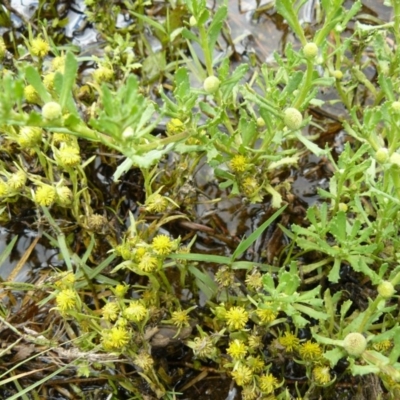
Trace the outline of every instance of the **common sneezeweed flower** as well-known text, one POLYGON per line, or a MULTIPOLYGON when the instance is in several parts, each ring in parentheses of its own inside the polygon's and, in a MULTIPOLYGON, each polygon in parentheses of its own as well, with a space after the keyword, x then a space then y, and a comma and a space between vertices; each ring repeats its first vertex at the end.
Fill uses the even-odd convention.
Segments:
POLYGON ((114 321, 118 318, 120 309, 119 308, 118 304, 115 302, 110 302, 106 304, 105 304, 102 309, 101 311, 104 319, 106 319, 108 321, 114 321))
POLYGON ((312 370, 313 377, 316 383, 322 385, 326 384, 331 381, 330 368, 327 366, 317 366, 312 370))
POLYGON ((238 363, 232 373, 231 373, 236 382, 238 386, 243 386, 250 383, 253 377, 253 373, 251 369, 245 365, 238 363))
POLYGON ((45 75, 44 75, 43 79, 43 83, 46 88, 50 91, 54 89, 54 82, 55 74, 56 73, 52 72, 45 75))
POLYGON ((189 326, 190 319, 188 314, 189 310, 180 310, 172 312, 171 317, 170 319, 171 323, 180 328, 184 327, 185 326, 189 326))
POLYGON ((64 313, 68 311, 73 310, 77 304, 76 294, 74 290, 70 289, 64 289, 59 292, 56 297, 56 302, 57 306, 62 313, 64 313))
POLYGON ((365 350, 367 346, 367 341, 365 337, 360 333, 356 332, 352 333, 350 333, 344 338, 343 343, 343 347, 348 354, 355 357, 359 357, 362 355, 365 350))
POLYGON ((259 398, 259 394, 260 394, 257 389, 252 385, 247 386, 243 387, 241 394, 241 396, 242 400, 255 400, 259 398))
POLYGON ((119 298, 124 298, 129 289, 129 285, 125 284, 120 284, 116 285, 114 289, 113 290, 115 295, 119 298))
POLYGON ((227 352, 235 361, 243 359, 246 356, 247 352, 247 346, 241 341, 237 339, 231 341, 227 350, 227 352))
POLYGON ((128 330, 124 327, 119 326, 115 326, 111 329, 103 332, 102 343, 105 350, 121 350, 129 343, 131 336, 128 330))
POLYGON ((256 313, 262 323, 268 323, 272 322, 276 319, 277 315, 278 314, 271 309, 269 308, 261 309, 261 308, 256 310, 256 313))
POLYGON ((259 349, 262 349, 263 347, 263 341, 261 336, 256 334, 251 334, 248 338, 248 342, 249 352, 252 353, 259 349))
POLYGON ((246 363, 248 367, 252 369, 251 370, 257 373, 261 372, 264 369, 265 365, 264 361, 262 360, 260 356, 255 356, 257 357, 251 356, 246 359, 246 363))
POLYGON ((280 386, 279 385, 277 378, 276 378, 271 374, 267 373, 267 374, 259 376, 258 379, 258 383, 259 387, 264 394, 269 394, 273 393, 276 388, 280 386))
POLYGON ((55 286, 58 288, 64 289, 67 288, 71 288, 74 284, 76 281, 75 276, 73 272, 66 272, 68 273, 63 273, 59 274, 59 279, 55 282, 55 286))
POLYGON ((81 158, 80 153, 78 148, 71 146, 65 145, 67 146, 62 146, 59 151, 56 152, 56 158, 59 165, 65 168, 71 168, 76 166, 80 164, 81 162, 81 158))
POLYGON ((17 139, 17 142, 23 149, 30 148, 34 147, 40 144, 42 139, 43 133, 42 129, 37 127, 33 127, 25 126, 20 129, 17 139))
POLYGON ((389 350, 393 347, 393 343, 391 340, 387 339, 373 344, 373 348, 378 351, 383 352, 385 352, 389 350))
POLYGON ((107 226, 108 222, 107 218, 104 216, 100 214, 93 214, 87 217, 87 227, 91 230, 95 232, 101 232, 107 226))
POLYGON ((279 338, 278 340, 281 345, 284 346, 286 351, 288 352, 292 352, 296 349, 297 349, 300 343, 300 340, 294 335, 290 332, 285 332, 284 336, 280 337, 279 338))
POLYGON ((234 156, 229 163, 229 165, 230 169, 234 172, 244 172, 246 169, 248 165, 248 161, 245 156, 244 156, 240 154, 234 156))
POLYGON ((8 184, 1 179, 0 180, 0 197, 2 197, 6 196, 9 192, 10 188, 9 188, 8 184))
POLYGON ((108 81, 112 79, 114 74, 113 70, 109 68, 105 67, 100 67, 93 72, 93 77, 96 81, 96 82, 100 83, 104 81, 108 81))
POLYGON ((235 280, 235 276, 233 272, 226 266, 221 266, 215 275, 215 280, 221 288, 222 287, 226 287, 224 288, 230 287, 234 284, 235 280))
POLYGON ((143 256, 142 255, 138 264, 138 268, 143 271, 149 273, 153 272, 157 269, 158 265, 158 259, 148 252, 146 252, 143 256))
POLYGON ((154 361, 150 354, 149 354, 145 351, 140 351, 133 360, 134 364, 136 365, 144 371, 148 371, 153 367, 154 363, 154 361))
POLYGON ((182 121, 176 118, 172 118, 166 125, 166 132, 168 136, 174 135, 178 133, 183 132, 184 128, 184 125, 182 121))
POLYGON ((205 336, 201 337, 197 337, 192 341, 188 341, 186 345, 192 349, 195 356, 201 358, 208 358, 212 359, 216 356, 217 352, 217 349, 212 340, 209 336, 205 336))
POLYGON ((257 193, 261 189, 259 185, 257 180, 253 177, 246 177, 242 182, 242 186, 243 194, 247 196, 248 197, 250 197, 257 193))
POLYGON ((30 44, 30 53, 35 56, 42 58, 46 56, 48 53, 50 49, 49 43, 41 38, 39 37, 34 39, 33 39, 30 44))
POLYGON ((13 190, 19 191, 21 189, 25 186, 27 178, 25 173, 22 171, 18 171, 15 173, 11 174, 11 175, 8 179, 8 186, 13 190))
POLYGON ((131 301, 128 306, 123 312, 124 317, 128 320, 134 322, 140 322, 146 318, 147 314, 147 310, 146 308, 141 302, 137 301, 131 301))
POLYGON ((299 349, 299 353, 303 360, 306 361, 316 361, 321 358, 322 354, 322 350, 319 344, 311 341, 310 340, 300 345, 299 349))
POLYGON ((238 306, 235 306, 228 310, 225 315, 226 322, 228 326, 231 330, 239 330, 244 328, 249 318, 247 311, 242 307, 238 306))
POLYGON ((166 235, 161 234, 153 238, 152 245, 151 245, 155 253, 161 255, 169 255, 172 251, 173 247, 173 243, 171 239, 166 235))
POLYGON ((49 185, 43 184, 37 188, 34 197, 35 204, 36 203, 41 206, 49 206, 53 204, 56 198, 56 192, 55 188, 49 185))
POLYGON ((157 193, 156 193, 152 195, 146 200, 145 210, 149 212, 154 212, 159 213, 163 212, 167 209, 168 205, 168 200, 163 196, 157 193))
POLYGON ((27 85, 24 89, 24 96, 28 103, 37 104, 40 100, 40 98, 34 87, 31 85, 27 85))
POLYGON ((256 291, 262 288, 263 286, 262 276, 260 272, 258 271, 254 271, 246 276, 246 280, 245 281, 246 285, 248 288, 256 291))
POLYGON ((72 202, 73 194, 71 190, 66 186, 58 186, 56 187, 57 197, 57 201, 61 206, 66 207, 70 206, 72 202))
POLYGON ((62 73, 64 72, 65 60, 65 56, 57 56, 52 60, 51 65, 51 67, 53 71, 57 71, 62 73))

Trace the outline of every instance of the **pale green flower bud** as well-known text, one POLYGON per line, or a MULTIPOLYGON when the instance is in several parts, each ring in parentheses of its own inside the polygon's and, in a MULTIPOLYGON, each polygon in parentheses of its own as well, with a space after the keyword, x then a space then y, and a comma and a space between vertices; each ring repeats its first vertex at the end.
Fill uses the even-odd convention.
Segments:
POLYGON ((312 59, 316 57, 318 53, 318 47, 315 43, 311 42, 309 43, 307 43, 303 48, 303 52, 304 56, 308 59, 312 59))
POLYGON ((302 114, 296 109, 291 107, 285 110, 283 115, 283 119, 285 124, 288 128, 292 130, 296 130, 300 128, 303 120, 302 114))
POLYGON ((262 117, 258 117, 256 121, 258 127, 263 127, 265 126, 265 122, 263 118, 262 117))
POLYGON ((343 73, 339 70, 333 70, 335 71, 331 71, 333 72, 331 73, 334 78, 338 80, 341 80, 343 77, 343 73))
POLYGON ((62 114, 62 110, 60 105, 57 103, 52 101, 45 104, 42 109, 42 115, 45 119, 50 120, 54 120, 60 118, 62 114))
POLYGON ((197 26, 197 19, 193 16, 191 16, 189 20, 189 23, 191 27, 193 27, 197 26))
POLYGON ((383 148, 378 149, 376 153, 375 154, 375 160, 382 164, 388 161, 389 157, 389 152, 387 148, 381 147, 383 148))
POLYGON ((367 346, 367 341, 365 337, 360 333, 355 332, 353 333, 349 333, 345 338, 343 341, 343 347, 349 355, 356 357, 358 357, 362 355, 362 354, 365 350, 367 346))
POLYGON ((214 76, 210 76, 205 79, 204 84, 203 86, 205 91, 210 94, 212 94, 216 92, 219 88, 220 84, 220 80, 216 77, 214 76))
POLYGON ((348 208, 347 204, 340 202, 338 205, 339 212, 340 211, 347 212, 348 208))
POLYGON ((396 113, 400 112, 400 102, 398 101, 394 101, 391 106, 392 110, 396 112, 396 113))
POLYGON ((392 297, 395 293, 395 289, 392 283, 388 281, 382 281, 378 286, 377 290, 378 290, 379 295, 383 297, 384 299, 388 299, 392 297))

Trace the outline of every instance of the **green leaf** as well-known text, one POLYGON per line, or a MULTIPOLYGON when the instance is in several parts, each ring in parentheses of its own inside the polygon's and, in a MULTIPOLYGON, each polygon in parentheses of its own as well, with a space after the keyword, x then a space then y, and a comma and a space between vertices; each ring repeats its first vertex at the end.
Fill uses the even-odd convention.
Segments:
MULTIPOLYGON (((76 59, 71 52, 67 52, 65 60, 65 64, 63 76, 63 83, 60 95, 59 103, 60 103, 62 110, 66 105, 68 101, 71 108, 72 91, 75 81, 78 68, 78 64, 76 59)), ((77 113, 75 106, 74 109, 69 111, 75 114, 77 113)))
POLYGON ((188 269, 196 278, 196 283, 201 291, 203 292, 207 299, 208 300, 209 300, 217 294, 218 290, 218 286, 208 274, 199 270, 198 268, 192 265, 191 264, 188 268, 188 269))
POLYGON ((31 84, 35 89, 42 101, 45 103, 52 101, 52 99, 50 95, 47 91, 43 83, 42 82, 39 72, 33 67, 32 66, 28 66, 25 71, 25 76, 29 84, 31 84))
POLYGON ((235 250, 231 257, 232 262, 247 250, 260 236, 269 225, 286 209, 286 205, 285 205, 274 213, 271 217, 266 220, 262 225, 253 232, 251 233, 249 237, 241 242, 235 250))
POLYGON ((340 267, 342 260, 338 258, 335 258, 334 264, 331 270, 328 275, 328 278, 330 282, 336 283, 339 281, 340 275, 340 267))
POLYGON ((294 0, 276 0, 275 4, 277 11, 288 23, 291 28, 296 34, 299 38, 302 44, 304 45, 307 43, 307 39, 305 37, 303 30, 300 25, 297 15, 294 9, 294 0))
POLYGON ((213 54, 215 47, 215 45, 223 25, 223 23, 226 18, 228 14, 228 10, 226 5, 222 5, 224 6, 220 6, 214 16, 207 33, 208 33, 208 43, 210 54, 213 54))
POLYGON ((329 361, 331 369, 332 368, 334 368, 336 366, 340 359, 342 359, 346 355, 345 351, 338 347, 335 347, 337 348, 325 352, 323 355, 323 357, 329 361))

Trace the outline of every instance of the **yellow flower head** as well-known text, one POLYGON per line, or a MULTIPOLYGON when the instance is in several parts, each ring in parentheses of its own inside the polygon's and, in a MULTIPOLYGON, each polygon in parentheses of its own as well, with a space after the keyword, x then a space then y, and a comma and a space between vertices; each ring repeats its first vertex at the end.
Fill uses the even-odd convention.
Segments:
POLYGON ((150 354, 144 351, 140 351, 138 355, 135 357, 133 361, 135 365, 136 365, 144 371, 148 371, 149 370, 153 367, 154 361, 150 354))
POLYGON ((58 274, 58 279, 55 283, 55 286, 58 288, 70 288, 75 282, 76 281, 74 273, 70 272, 66 272, 68 273, 62 273, 58 274))
POLYGON ((243 180, 242 184, 243 192, 246 196, 250 196, 260 190, 260 187, 257 180, 253 177, 247 177, 243 180))
POLYGON ((41 143, 43 133, 41 128, 25 126, 20 129, 19 134, 17 140, 18 143, 23 149, 35 147, 41 143))
POLYGON ((49 43, 41 38, 40 39, 39 37, 32 40, 30 48, 30 51, 32 55, 37 56, 41 58, 45 57, 48 53, 50 49, 49 43))
POLYGON ((123 314, 129 321, 138 322, 144 320, 147 315, 147 310, 145 306, 141 303, 138 301, 131 301, 128 307, 124 310, 123 314))
POLYGON ((156 257, 152 256, 150 253, 146 252, 141 258, 138 267, 142 271, 150 273, 155 271, 156 270, 158 265, 158 261, 156 257))
POLYGON ((299 351, 300 355, 304 361, 315 361, 319 359, 322 355, 322 350, 318 343, 313 342, 309 340, 301 345, 299 349, 299 351))
POLYGON ((56 188, 57 196, 57 200, 59 204, 65 207, 69 206, 72 202, 73 194, 71 190, 66 186, 61 186, 56 188))
POLYGON ((279 385, 277 379, 271 374, 267 374, 260 376, 258 380, 259 386, 263 393, 267 394, 271 394, 279 385))
POLYGON ((57 153, 57 160, 59 164, 63 167, 67 168, 71 168, 76 166, 80 164, 81 160, 79 149, 75 147, 66 145, 68 146, 63 146, 57 153))
POLYGON ((43 77, 43 83, 46 88, 51 91, 52 90, 54 89, 54 82, 55 74, 56 73, 52 72, 47 74, 43 77))
POLYGON ((251 370, 257 373, 261 372, 264 369, 265 365, 264 361, 262 360, 260 356, 254 357, 255 356, 251 356, 246 359, 246 363, 249 368, 251 368, 251 370))
POLYGON ((247 275, 245 282, 248 288, 252 289, 253 290, 258 290, 262 288, 263 286, 262 276, 260 272, 259 271, 255 271, 250 274, 247 275))
POLYGON ((114 321, 118 318, 119 312, 120 311, 117 303, 113 302, 108 302, 110 303, 105 304, 102 309, 102 314, 105 320, 106 319, 108 321, 114 321))
POLYGON ((167 123, 166 127, 166 131, 168 136, 176 134, 182 132, 184 129, 184 125, 182 121, 176 118, 173 118, 167 123))
POLYGON ((114 288, 114 292, 117 297, 122 298, 123 298, 129 289, 129 285, 123 284, 119 284, 114 288))
POLYGON ((168 255, 171 253, 173 246, 172 240, 166 235, 158 235, 153 239, 152 243, 152 247, 155 253, 161 255, 168 255))
POLYGON ((193 351, 193 352, 196 357, 205 358, 212 358, 217 354, 217 350, 210 337, 206 336, 202 337, 196 337, 193 341, 189 341, 187 344, 193 351))
POLYGON ((317 384, 321 384, 322 385, 327 383, 330 382, 331 378, 330 373, 330 368, 327 366, 318 366, 313 369, 312 373, 315 380, 317 384))
POLYGON ((103 346, 106 350, 118 350, 123 348, 129 343, 131 336, 127 329, 119 326, 103 332, 102 342, 103 346))
POLYGON ((163 212, 167 209, 168 205, 168 203, 167 199, 163 196, 157 193, 156 193, 152 195, 147 199, 145 209, 146 207, 146 211, 159 213, 163 212))
POLYGON ((232 373, 232 375, 236 382, 238 386, 243 386, 251 382, 253 375, 253 373, 250 368, 244 365, 240 364, 238 364, 235 369, 232 373))
POLYGON ((281 345, 285 347, 286 352, 291 352, 298 348, 300 341, 297 337, 290 332, 285 332, 285 336, 280 337, 278 340, 281 345))
POLYGON ((36 191, 34 200, 38 205, 45 206, 49 206, 54 203, 54 202, 56 198, 56 191, 53 187, 48 185, 42 184, 36 191))
POLYGON ((61 312, 64 312, 69 311, 75 308, 77 302, 76 301, 76 294, 74 290, 70 289, 65 289, 61 291, 60 291, 56 297, 56 303, 61 312))
POLYGON ((0 197, 6 196, 8 194, 10 187, 9 189, 8 184, 1 179, 0 180, 0 197))
POLYGON ((38 94, 35 89, 32 85, 27 85, 24 89, 24 96, 28 103, 38 103, 40 100, 38 94))
POLYGON ((236 361, 242 359, 246 356, 247 352, 247 346, 241 341, 237 339, 236 339, 232 341, 231 341, 227 350, 227 353, 236 361))
POLYGON ((23 171, 19 171, 15 173, 14 173, 9 177, 8 182, 7 181, 9 187, 14 190, 19 190, 23 188, 25 186, 27 178, 26 177, 25 173, 23 171))
POLYGON ((248 163, 248 162, 245 156, 238 154, 240 155, 235 155, 231 160, 229 164, 230 168, 233 172, 243 172, 246 170, 248 163))
POLYGON ((65 56, 57 56, 52 60, 51 65, 53 71, 57 71, 62 73, 64 72, 65 60, 65 56))
POLYGON ((233 330, 239 330, 244 328, 247 322, 249 317, 247 312, 243 307, 237 306, 232 308, 226 312, 225 317, 228 327, 233 330))
POLYGON ((260 319, 262 323, 269 323, 275 320, 277 316, 277 313, 273 311, 273 310, 269 308, 264 308, 266 309, 257 309, 256 312, 257 315, 260 319))
POLYGON ((176 311, 172 312, 171 317, 171 322, 176 326, 180 328, 184 326, 189 326, 189 320, 188 311, 186 310, 178 310, 180 311, 176 311))
POLYGON ((105 67, 100 67, 93 72, 93 77, 96 81, 96 82, 100 83, 104 81, 108 81, 112 79, 114 74, 113 70, 109 68, 105 67))

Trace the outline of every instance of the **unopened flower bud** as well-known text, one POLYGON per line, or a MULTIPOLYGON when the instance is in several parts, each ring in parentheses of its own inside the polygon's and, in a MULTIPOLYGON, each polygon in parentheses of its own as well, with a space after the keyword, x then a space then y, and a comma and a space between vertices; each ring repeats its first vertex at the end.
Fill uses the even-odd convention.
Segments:
POLYGON ((263 118, 262 117, 258 117, 256 121, 258 127, 263 127, 265 126, 265 122, 263 118))
POLYGON ((315 43, 311 42, 309 43, 308 43, 303 47, 303 51, 304 55, 307 59, 312 59, 316 57, 318 53, 318 47, 315 43))
POLYGON ((197 19, 193 16, 191 16, 189 20, 189 23, 191 27, 197 26, 197 19))
POLYGON ((383 297, 384 299, 388 299, 392 297, 395 293, 395 289, 392 283, 388 281, 382 281, 378 286, 377 290, 378 290, 379 295, 383 297))
POLYGON ((204 84, 203 86, 205 91, 210 94, 212 94, 216 92, 219 88, 220 84, 220 80, 216 77, 214 76, 210 76, 205 79, 204 84))
POLYGON ((339 70, 333 70, 335 71, 331 71, 333 72, 331 73, 334 78, 338 80, 341 80, 343 77, 343 73, 339 70))
POLYGON ((59 204, 64 207, 71 205, 73 196, 72 191, 66 186, 56 187, 57 197, 57 199, 59 204))
POLYGON ((388 161, 389 157, 389 152, 387 148, 381 147, 383 148, 378 149, 376 153, 375 154, 375 160, 382 164, 388 161))
POLYGON ((303 120, 302 114, 296 109, 291 107, 285 110, 283 115, 283 119, 285 124, 288 128, 292 130, 296 130, 300 128, 303 120))
POLYGON ((362 354, 365 350, 367 345, 367 341, 365 337, 360 333, 354 332, 355 333, 350 333, 344 338, 343 343, 343 347, 349 355, 356 357, 358 357, 362 355, 362 354))
POLYGON ((400 112, 400 102, 398 101, 394 101, 391 106, 392 110, 396 112, 396 113, 399 112, 400 112))
POLYGON ((60 105, 57 103, 52 101, 45 104, 42 109, 42 115, 45 119, 50 120, 54 120, 60 118, 62 114, 62 110, 60 105))
POLYGON ((338 207, 339 211, 346 212, 347 212, 348 208, 347 204, 340 202, 338 205, 338 207))

